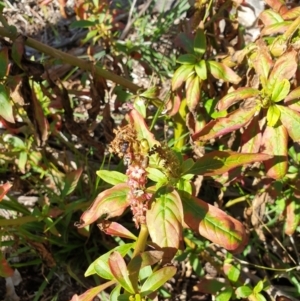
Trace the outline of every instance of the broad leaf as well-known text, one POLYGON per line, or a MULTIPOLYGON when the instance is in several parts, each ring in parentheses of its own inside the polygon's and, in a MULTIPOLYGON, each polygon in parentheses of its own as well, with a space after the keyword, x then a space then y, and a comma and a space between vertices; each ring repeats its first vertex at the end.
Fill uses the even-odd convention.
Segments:
POLYGON ((67 173, 64 179, 64 187, 62 193, 61 192, 62 198, 63 198, 73 192, 75 189, 82 173, 83 171, 83 169, 81 168, 78 168, 78 169, 67 173))
POLYGON ((12 123, 15 123, 13 112, 12 105, 9 98, 9 95, 5 88, 1 83, 0 86, 0 115, 6 120, 12 123))
POLYGON ((184 221, 189 228, 215 243, 234 253, 238 253, 242 251, 248 242, 248 236, 242 224, 237 220, 229 216, 223 211, 203 201, 184 192, 180 193, 184 209, 184 221))
POLYGON ((73 296, 71 300, 69 301, 90 301, 94 299, 98 294, 116 283, 115 281, 110 281, 98 286, 97 286, 88 290, 84 293, 79 296, 77 294, 73 296))
POLYGON ((175 190, 171 191, 166 187, 161 187, 155 195, 155 199, 152 204, 150 210, 147 211, 146 218, 150 236, 151 236, 153 242, 157 244, 160 248, 167 247, 174 248, 178 249, 182 234, 183 211, 181 202, 180 197, 175 190))
POLYGON ((213 152, 206 154, 195 162, 192 168, 187 173, 209 176, 222 174, 236 167, 248 164, 255 162, 266 161, 264 160, 269 160, 272 156, 263 153, 257 154, 245 154, 236 152, 214 151, 213 152))
POLYGON ((141 290, 141 296, 145 296, 157 291, 157 290, 169 280, 176 274, 176 268, 172 266, 166 266, 156 271, 148 277, 146 281, 143 284, 141 290))
POLYGON ((126 228, 122 225, 116 222, 109 221, 105 220, 106 221, 103 221, 98 224, 97 225, 101 231, 103 231, 105 234, 114 236, 121 237, 129 239, 135 240, 138 238, 126 228))
POLYGON ((253 97, 255 98, 259 96, 260 92, 259 90, 252 88, 243 88, 245 87, 237 89, 237 90, 230 93, 229 93, 225 96, 219 101, 217 106, 220 111, 228 109, 231 106, 241 100, 242 100, 253 97))
POLYGON ((200 279, 200 282, 196 286, 199 291, 203 293, 210 294, 214 295, 224 287, 224 282, 220 281, 219 281, 216 279, 200 279))
POLYGON ((248 123, 257 111, 256 107, 251 108, 253 109, 247 110, 239 109, 231 113, 226 117, 211 121, 198 132, 192 136, 193 140, 200 140, 204 141, 216 138, 239 129, 248 123))
POLYGON ((283 34, 289 27, 292 23, 291 21, 285 21, 283 22, 282 22, 271 25, 264 27, 262 31, 261 32, 261 36, 265 36, 268 35, 268 36, 276 34, 283 34))
POLYGON ((198 77, 202 80, 206 80, 207 78, 207 68, 205 60, 202 60, 196 64, 195 65, 195 70, 198 77))
POLYGON ((182 64, 193 65, 197 63, 197 57, 193 54, 185 54, 180 56, 179 56, 176 61, 180 64, 182 64))
POLYGON ((235 84, 239 83, 241 79, 233 70, 225 65, 226 64, 219 63, 215 61, 207 61, 207 67, 210 73, 217 79, 223 80, 227 82, 229 82, 235 84))
POLYGON ((79 228, 84 227, 94 222, 99 218, 104 217, 108 219, 114 217, 122 215, 126 209, 130 204, 129 198, 127 197, 130 190, 129 186, 126 184, 119 184, 109 189, 108 189, 99 194, 89 209, 86 210, 82 215, 80 219, 80 223, 79 228))
POLYGON ((201 91, 201 87, 202 83, 198 76, 195 76, 193 79, 192 77, 190 81, 187 81, 186 90, 186 99, 188 107, 191 112, 194 112, 200 100, 201 91))
POLYGON ((276 24, 277 23, 282 22, 285 20, 281 17, 282 16, 274 11, 275 10, 268 9, 260 13, 259 17, 265 26, 276 24))
POLYGON ((242 134, 241 139, 241 153, 258 153, 260 148, 261 143, 262 135, 259 123, 260 115, 255 115, 245 130, 242 134))
POLYGON ((269 77, 268 82, 267 89, 271 92, 275 89, 275 85, 285 79, 289 80, 291 77, 295 75, 297 68, 297 53, 294 49, 290 51, 285 53, 277 59, 269 77))
POLYGON ((286 175, 287 169, 287 152, 288 134, 284 126, 279 122, 276 126, 272 127, 267 125, 263 135, 261 151, 264 153, 274 156, 274 157, 268 160, 264 161, 264 164, 267 172, 267 176, 268 176, 274 179, 282 179, 286 175))
POLYGON ((300 139, 300 113, 293 110, 287 107, 283 106, 278 106, 279 110, 280 108, 281 114, 280 119, 283 125, 286 129, 288 133, 288 134, 293 140, 294 141, 299 141, 300 139))
POLYGON ((194 53, 199 57, 197 58, 201 59, 206 50, 206 37, 202 28, 198 28, 196 32, 195 38, 194 41, 194 53))
POLYGON ((282 13, 282 18, 285 20, 291 20, 295 19, 300 16, 300 7, 294 7, 294 8, 287 10, 288 11, 283 14, 282 13))
POLYGON ((194 66, 195 65, 182 65, 176 70, 172 78, 172 90, 174 91, 181 87, 182 85, 188 78, 190 76, 195 73, 194 66))
POLYGON ((284 103, 290 108, 295 111, 300 112, 300 86, 289 93, 289 95, 285 98, 284 103))
POLYGON ((268 108, 267 115, 267 121, 269 126, 275 126, 278 121, 280 118, 280 111, 277 105, 272 105, 268 108))
POLYGON ((251 290, 251 287, 244 285, 246 286, 241 286, 236 289, 235 292, 237 296, 239 299, 244 298, 246 298, 252 294, 253 290, 252 288, 251 290))
POLYGON ((272 94, 271 98, 273 102, 278 102, 284 99, 288 94, 290 90, 290 82, 286 79, 284 79, 280 81, 278 83, 278 80, 274 86, 274 89, 272 90, 272 94))
POLYGON ((116 171, 104 170, 100 170, 95 173, 102 179, 102 180, 112 185, 116 185, 118 184, 127 182, 128 178, 125 174, 116 171))
POLYGON ((296 198, 292 196, 290 200, 288 200, 285 211, 285 223, 284 228, 285 234, 290 236, 293 235, 297 228, 300 223, 300 216, 299 212, 300 208, 300 204, 299 199, 296 198))
POLYGON ((125 290, 131 294, 135 294, 135 290, 131 282, 125 261, 119 252, 115 251, 110 254, 110 256, 108 262, 111 272, 113 275, 115 279, 125 290))

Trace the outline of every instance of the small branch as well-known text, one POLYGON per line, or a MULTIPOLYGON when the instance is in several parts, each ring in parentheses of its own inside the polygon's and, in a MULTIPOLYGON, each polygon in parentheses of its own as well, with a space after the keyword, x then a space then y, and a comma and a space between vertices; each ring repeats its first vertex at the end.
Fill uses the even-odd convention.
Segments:
MULTIPOLYGON (((102 77, 115 83, 120 85, 134 93, 135 93, 141 88, 128 80, 109 71, 103 69, 95 65, 91 62, 80 59, 74 56, 51 47, 46 45, 31 38, 27 37, 25 44, 28 46, 54 58, 62 60, 64 63, 72 65, 89 72, 96 76, 102 77)), ((0 36, 7 37, 13 40, 16 38, 16 35, 3 27, 0 27, 0 36)))

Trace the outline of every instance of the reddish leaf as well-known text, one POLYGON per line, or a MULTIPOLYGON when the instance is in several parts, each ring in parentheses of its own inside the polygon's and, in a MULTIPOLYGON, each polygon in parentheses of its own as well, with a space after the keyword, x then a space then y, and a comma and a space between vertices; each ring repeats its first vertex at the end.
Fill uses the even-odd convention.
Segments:
POLYGON ((3 47, 1 51, 0 52, 0 79, 2 79, 7 75, 9 67, 9 60, 8 53, 8 49, 9 48, 1 46, 3 47))
POLYGON ((73 296, 71 300, 69 301, 90 301, 94 299, 98 294, 116 283, 117 282, 113 280, 105 283, 99 286, 97 286, 88 290, 84 293, 79 296, 77 294, 73 296))
POLYGON ((196 284, 197 289, 201 292, 204 293, 208 294, 212 294, 214 295, 223 288, 224 288, 224 282, 220 281, 219 281, 216 279, 201 279, 199 284, 196 284))
POLYGON ((257 111, 256 106, 250 110, 239 109, 227 115, 227 117, 221 118, 211 121, 202 129, 196 133, 192 136, 193 140, 198 140, 198 139, 203 141, 208 140, 219 137, 226 134, 234 131, 242 127, 250 121, 253 116, 257 111))
POLYGON ((79 228, 85 227, 87 225, 91 224, 99 218, 105 216, 106 219, 122 215, 125 210, 130 204, 129 200, 128 200, 127 196, 130 190, 129 186, 126 184, 119 184, 109 189, 108 189, 100 193, 94 201, 90 208, 83 213, 81 217, 80 222, 79 228))
POLYGON ((287 7, 282 0, 265 0, 265 3, 272 8, 275 12, 279 12, 280 14, 284 14, 288 9, 287 7))
POLYGON ((68 195, 74 191, 76 187, 81 175, 83 170, 82 168, 78 168, 78 169, 67 173, 64 180, 64 185, 65 183, 62 193, 62 197, 64 197, 67 195, 68 195))
POLYGON ((185 214, 184 215, 184 220, 188 227, 197 232, 198 231, 202 236, 234 253, 241 253, 248 242, 248 236, 242 224, 237 220, 229 216, 223 211, 201 200, 186 193, 182 192, 181 197, 183 204, 185 214))
POLYGON ((200 77, 196 76, 190 80, 187 81, 186 90, 186 99, 188 107, 191 112, 194 112, 200 100, 201 91, 201 87, 202 83, 199 78, 200 77))
POLYGON ((210 73, 217 79, 219 79, 235 84, 239 83, 241 79, 233 70, 225 65, 226 64, 219 63, 215 61, 207 61, 207 67, 210 73))
POLYGON ((171 117, 178 113, 180 106, 182 98, 181 93, 177 92, 175 92, 174 94, 173 92, 166 105, 167 115, 171 117))
POLYGON ((112 252, 110 256, 108 261, 111 272, 114 276, 117 281, 125 290, 131 294, 135 294, 135 291, 131 282, 125 261, 119 252, 112 252))
POLYGON ((2 200, 4 196, 5 196, 12 186, 12 184, 11 184, 7 182, 8 183, 5 183, 1 185, 0 186, 0 201, 2 200))
POLYGON ((281 15, 284 20, 293 20, 300 16, 300 7, 295 7, 291 9, 286 11, 285 13, 281 15))
POLYGON ((149 232, 153 242, 160 246, 161 248, 165 247, 169 247, 178 249, 182 234, 183 211, 180 197, 175 190, 169 192, 167 187, 162 187, 155 196, 155 201, 151 204, 151 209, 147 211, 147 215, 146 216, 149 232))
POLYGON ((231 106, 241 100, 243 100, 252 97, 257 97, 260 93, 260 91, 256 89, 252 88, 248 88, 242 87, 244 88, 239 88, 236 90, 230 93, 229 93, 225 96, 218 102, 217 106, 220 111, 228 109, 231 106))
POLYGON ((184 82, 193 74, 195 73, 194 66, 195 65, 185 65, 187 64, 180 66, 175 72, 172 78, 172 90, 174 91, 181 87, 184 82))
POLYGON ((286 217, 285 220, 285 224, 284 228, 285 230, 285 234, 290 236, 293 235, 300 222, 300 213, 299 215, 300 207, 300 200, 293 197, 289 200, 286 206, 285 213, 286 217))
POLYGON ((300 86, 289 93, 289 95, 285 98, 284 103, 290 108, 295 111, 300 112, 300 86))
POLYGON ((300 139, 300 113, 293 110, 287 107, 281 106, 277 106, 280 110, 281 114, 280 119, 282 123, 286 129, 290 137, 295 141, 299 141, 300 139))
POLYGON ((130 111, 129 116, 130 122, 133 124, 138 136, 138 137, 140 140, 145 139, 148 141, 150 147, 152 147, 156 144, 160 144, 159 143, 155 138, 153 134, 149 129, 144 119, 140 113, 136 110, 134 109, 130 111))
POLYGON ((287 131, 283 125, 279 122, 275 127, 266 126, 266 128, 263 135, 261 151, 264 153, 274 156, 274 157, 268 160, 264 161, 264 163, 268 176, 274 179, 282 179, 285 175, 287 171, 287 150, 288 136, 287 131))
POLYGON ((137 239, 135 235, 133 234, 126 228, 122 225, 116 222, 108 221, 103 221, 97 225, 100 229, 102 231, 106 234, 109 235, 121 237, 130 239, 135 240, 137 239))
POLYGON ((259 17, 265 26, 272 25, 277 23, 282 22, 284 21, 280 14, 276 13, 274 10, 268 9, 260 13, 259 17))
POLYGON ((10 267, 8 263, 0 251, 0 277, 10 277, 14 274, 14 270, 10 267))
POLYGON ((259 115, 257 115, 253 117, 253 118, 242 135, 241 138, 241 153, 258 153, 260 148, 261 143, 262 135, 259 123, 259 115))
POLYGON ((222 174, 236 167, 248 164, 255 162, 264 161, 273 157, 264 153, 256 154, 246 154, 235 152, 212 151, 214 152, 206 154, 195 162, 192 168, 188 170, 188 174, 195 174, 209 176, 222 174))
POLYGON ((294 49, 290 51, 285 53, 277 59, 269 77, 268 82, 268 89, 271 93, 273 91, 276 84, 280 82, 284 79, 288 79, 288 80, 295 75, 297 68, 297 53, 294 49))
POLYGON ((182 48, 184 51, 188 53, 192 53, 193 51, 193 36, 190 32, 190 34, 182 33, 181 31, 176 37, 174 42, 175 44, 175 46, 182 48))
POLYGON ((19 34, 15 40, 12 46, 11 54, 12 58, 17 65, 22 69, 22 61, 21 63, 25 50, 25 42, 27 38, 25 35, 19 34))
POLYGON ((285 21, 283 22, 271 25, 264 27, 262 31, 261 32, 261 36, 271 35, 276 34, 282 34, 286 31, 287 31, 289 27, 292 23, 292 21, 285 21))

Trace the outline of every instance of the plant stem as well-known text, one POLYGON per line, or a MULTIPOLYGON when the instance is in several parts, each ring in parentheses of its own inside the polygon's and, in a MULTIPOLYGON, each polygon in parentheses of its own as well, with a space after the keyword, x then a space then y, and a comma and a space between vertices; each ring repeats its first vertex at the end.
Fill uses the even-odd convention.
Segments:
MULTIPOLYGON (((137 85, 136 85, 130 81, 107 70, 105 70, 95 65, 91 62, 86 61, 78 58, 74 56, 51 47, 29 37, 26 38, 25 44, 30 47, 50 56, 54 58, 62 60, 65 63, 78 67, 83 70, 90 72, 94 75, 113 81, 115 83, 120 85, 134 93, 135 93, 141 88, 137 85)), ((15 34, 4 27, 0 27, 0 36, 7 37, 14 41, 18 35, 15 34)))
POLYGON ((148 229, 146 224, 142 224, 141 227, 141 228, 136 244, 132 258, 136 257, 138 255, 144 251, 147 242, 148 236, 149 234, 148 229))

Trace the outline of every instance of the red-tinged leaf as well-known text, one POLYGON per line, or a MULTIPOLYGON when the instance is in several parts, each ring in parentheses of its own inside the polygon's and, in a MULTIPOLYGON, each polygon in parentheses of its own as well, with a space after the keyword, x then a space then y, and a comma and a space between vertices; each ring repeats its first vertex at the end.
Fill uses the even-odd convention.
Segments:
POLYGON ((21 63, 25 50, 25 42, 27 38, 25 35, 19 34, 15 40, 12 46, 11 54, 12 58, 17 65, 22 69, 22 65, 21 63))
POLYGON ((201 91, 201 87, 202 83, 197 75, 195 77, 188 82, 187 81, 186 92, 186 97, 187 105, 190 111, 193 112, 194 112, 200 100, 201 91))
POLYGON ((288 10, 288 9, 283 0, 265 0, 264 2, 269 6, 276 12, 277 12, 282 15, 283 14, 288 10))
POLYGON ((14 270, 10 267, 8 263, 0 251, 0 277, 10 277, 14 274, 14 270))
POLYGON ((287 32, 286 30, 282 36, 282 38, 286 40, 291 39, 295 32, 299 29, 300 25, 300 17, 297 17, 292 23, 287 30, 287 32))
POLYGON ((213 294, 214 295, 223 288, 224 288, 224 282, 219 281, 216 279, 201 279, 199 284, 196 284, 197 290, 203 293, 209 294, 213 294))
POLYGON ((261 36, 271 35, 278 34, 283 34, 289 27, 292 23, 292 21, 283 21, 285 22, 278 23, 264 27, 262 31, 261 32, 261 36))
POLYGON ((281 80, 283 81, 277 81, 272 92, 271 98, 273 102, 279 102, 283 100, 288 94, 290 90, 290 82, 286 79, 281 80))
POLYGON ((176 37, 174 42, 175 44, 175 46, 177 46, 181 48, 186 52, 188 53, 192 53, 193 51, 193 36, 190 32, 190 34, 183 33, 179 33, 176 37))
POLYGON ((7 182, 8 183, 5 183, 1 185, 0 186, 0 202, 8 192, 12 186, 12 184, 11 184, 7 182))
POLYGON ((151 274, 143 284, 141 290, 141 296, 145 296, 157 291, 157 290, 169 280, 176 274, 176 268, 172 266, 167 266, 158 270, 151 274))
POLYGON ((74 191, 76 187, 81 175, 83 170, 82 168, 78 168, 78 169, 67 173, 64 180, 64 184, 65 184, 62 192, 62 196, 64 197, 68 195, 74 191))
POLYGON ((275 126, 279 119, 281 114, 279 109, 277 105, 272 105, 268 108, 267 115, 267 124, 270 126, 275 126))
POLYGON ((207 61, 207 67, 209 71, 216 79, 220 79, 225 81, 228 82, 235 84, 239 83, 241 79, 232 69, 228 67, 224 64, 213 61, 207 61))
POLYGON ((300 16, 300 7, 298 6, 286 11, 285 13, 281 15, 284 20, 293 20, 300 16))
POLYGON ((123 256, 123 257, 127 255, 129 251, 135 247, 135 243, 131 243, 129 244, 124 244, 113 249, 96 259, 88 268, 84 275, 85 277, 96 274, 100 277, 108 280, 112 280, 114 277, 111 272, 108 261, 111 253, 116 251, 117 252, 123 256))
POLYGON ((98 294, 116 283, 116 281, 112 280, 114 281, 110 281, 103 284, 95 287, 88 290, 84 293, 79 296, 77 294, 73 296, 71 300, 69 301, 90 301, 94 299, 98 294))
POLYGON ((288 135, 287 131, 283 125, 279 122, 275 127, 267 126, 263 134, 262 141, 261 151, 266 154, 272 155, 274 157, 268 160, 264 161, 265 168, 267 172, 267 176, 268 176, 274 179, 282 179, 286 175, 287 169, 287 151, 288 135))
POLYGON ((184 192, 182 192, 181 197, 184 209, 184 221, 189 228, 203 236, 209 240, 223 247, 233 253, 241 253, 248 242, 248 236, 244 227, 239 221, 231 217, 221 210, 203 201, 184 192))
POLYGON ((179 67, 175 72, 172 79, 172 90, 174 91, 181 87, 184 82, 193 74, 195 73, 194 66, 195 65, 183 65, 179 67))
POLYGON ((285 98, 284 103, 290 108, 295 111, 300 112, 300 86, 289 93, 289 95, 285 98))
POLYGON ((178 113, 180 106, 182 98, 182 96, 180 92, 178 91, 174 93, 172 93, 172 94, 166 105, 167 115, 171 117, 178 113))
POLYGON ((151 206, 151 209, 147 211, 146 219, 149 231, 152 241, 162 248, 167 247, 178 249, 182 234, 182 230, 183 212, 182 206, 179 194, 174 190, 169 192, 167 187, 162 187, 157 193, 153 202, 151 206))
POLYGON ((160 144, 159 143, 155 138, 153 134, 149 129, 146 123, 144 118, 142 116, 137 110, 134 109, 130 111, 129 116, 130 121, 133 125, 137 133, 138 139, 143 140, 141 139, 146 139, 150 147, 152 147, 156 144, 160 144))
POLYGON ((259 96, 260 92, 259 90, 252 88, 238 88, 238 89, 230 93, 229 93, 225 96, 218 102, 217 106, 220 111, 228 109, 231 106, 236 103, 240 101, 248 98, 255 97, 259 96))
POLYGON ((285 230, 285 234, 290 236, 293 235, 296 230, 296 229, 300 223, 300 216, 299 212, 300 208, 300 200, 293 197, 293 198, 289 200, 286 206, 285 213, 286 218, 285 219, 285 224, 284 228, 285 230))
POLYGON ((4 46, 0 52, 0 79, 2 79, 7 75, 9 67, 9 61, 8 52, 8 48, 4 46))
POLYGON ((288 134, 293 140, 294 141, 299 141, 300 139, 300 113, 293 110, 287 107, 283 106, 278 106, 279 110, 280 108, 281 114, 280 119, 283 125, 286 129, 288 133, 288 134))
POLYGON ((136 293, 131 282, 125 261, 119 252, 112 252, 110 256, 108 261, 111 272, 115 278, 118 283, 128 292, 132 294, 136 293))
POLYGON ((2 84, 0 84, 0 114, 3 118, 9 122, 14 123, 15 123, 13 112, 12 105, 10 101, 8 92, 2 84))
POLYGON ((194 45, 193 50, 194 48, 194 53, 200 58, 198 59, 202 58, 203 55, 206 51, 206 37, 202 28, 198 28, 196 32, 195 38, 194 41, 194 45))
POLYGON ((227 115, 227 117, 221 118, 211 121, 202 129, 196 133, 192 136, 193 140, 200 140, 204 141, 219 137, 226 134, 234 131, 241 128, 249 122, 257 111, 255 107, 250 110, 239 109, 227 115))
POLYGON ((190 174, 195 174, 208 176, 219 175, 231 170, 236 167, 256 162, 264 161, 273 157, 263 153, 256 154, 252 153, 247 154, 236 152, 214 151, 213 152, 206 154, 195 162, 192 168, 187 172, 190 174))
POLYGON ((107 219, 118 216, 122 215, 123 213, 130 204, 129 200, 128 200, 127 196, 130 190, 129 186, 126 184, 119 184, 109 189, 108 189, 100 193, 96 198, 90 208, 83 213, 80 220, 80 225, 77 227, 81 228, 94 222, 99 218, 103 217, 103 215, 107 219))
POLYGON ((135 240, 138 238, 126 228, 122 225, 116 222, 108 221, 103 221, 97 225, 100 229, 102 231, 106 234, 109 235, 126 238, 130 239, 135 240))
POLYGON ((261 143, 262 135, 259 123, 259 121, 260 115, 255 115, 245 130, 241 137, 241 153, 258 153, 260 148, 261 143))
POLYGON ((281 17, 281 15, 277 13, 273 10, 269 9, 262 11, 259 16, 260 20, 262 21, 265 26, 271 25, 282 22, 285 20, 281 17))
POLYGON ((290 51, 285 53, 281 56, 276 61, 269 77, 268 82, 267 89, 271 92, 275 89, 275 85, 284 80, 285 79, 289 80, 290 79, 295 75, 297 68, 297 53, 294 49, 290 51))

